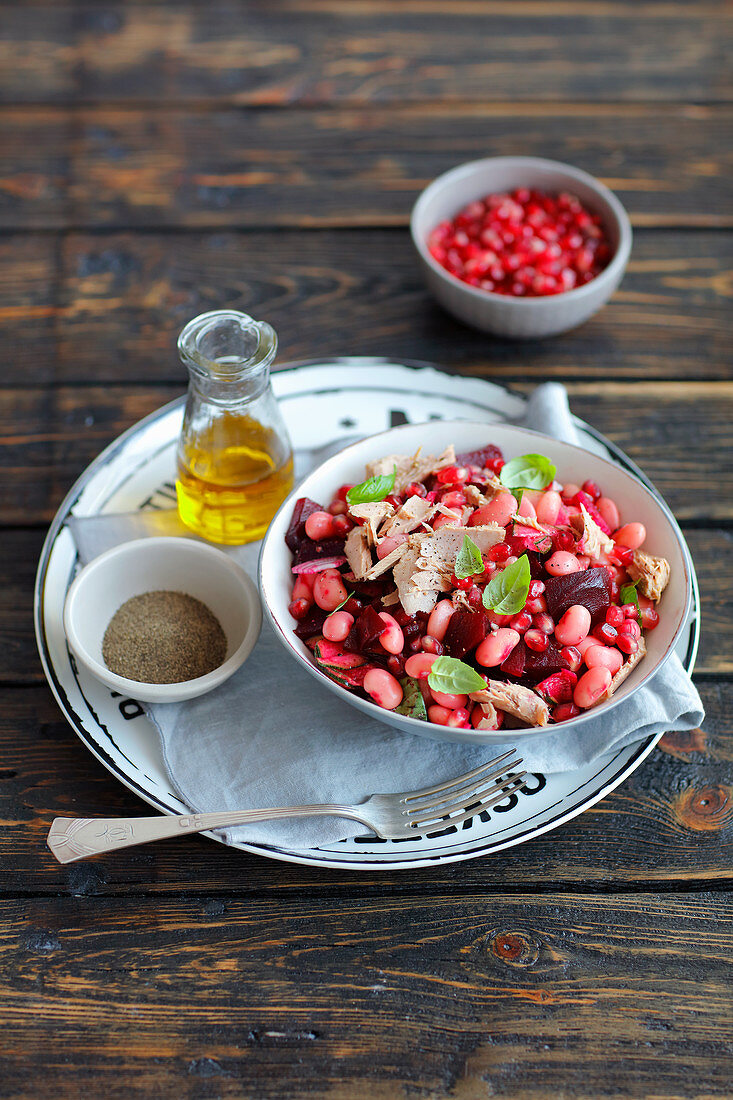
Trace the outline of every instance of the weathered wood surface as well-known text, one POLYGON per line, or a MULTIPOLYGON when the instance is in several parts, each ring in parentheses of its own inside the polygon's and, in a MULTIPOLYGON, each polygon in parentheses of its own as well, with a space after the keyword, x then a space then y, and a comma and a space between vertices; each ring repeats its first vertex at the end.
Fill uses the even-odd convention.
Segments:
POLYGON ((34 1095, 35 1067, 45 1065, 56 1095, 241 1097, 267 1098, 445 1096, 468 1099, 489 1095, 527 1098, 550 1093, 565 1097, 729 1096, 731 907, 716 894, 621 896, 528 893, 504 900, 466 892, 462 897, 416 892, 414 896, 339 900, 262 898, 241 900, 167 899, 38 899, 3 902, 0 950, 14 961, 3 979, 5 1095, 34 1095))
POLYGON ((733 686, 704 680, 699 685, 707 713, 703 731, 668 736, 640 768, 613 793, 576 819, 549 834, 489 858, 407 872, 334 871, 300 867, 226 849, 205 837, 170 840, 61 868, 44 844, 54 816, 147 815, 150 808, 109 775, 70 729, 46 687, 0 688, 0 818, 6 826, 0 831, 0 894, 94 896, 178 894, 249 896, 299 893, 337 896, 456 892, 479 890, 496 896, 533 889, 662 890, 724 889, 733 879, 733 686))
MULTIPOLYGON (((619 445, 637 461, 660 490, 680 520, 691 523, 729 522, 733 517, 733 467, 726 461, 733 408, 733 386, 726 383, 625 383, 600 381, 568 384, 572 409, 619 445)), ((25 526, 50 520, 63 496, 99 451, 132 424, 184 391, 183 381, 177 385, 86 385, 0 390, 0 510, 7 525, 25 526)), ((527 392, 528 384, 515 386, 527 392)))
MULTIPOLYGON (((2 532, 3 552, 0 562, 0 683, 31 684, 43 681, 43 673, 37 657, 31 612, 36 567, 45 535, 45 528, 7 528, 2 532)), ((696 667, 698 674, 730 676, 733 672, 733 633, 729 628, 733 618, 733 573, 721 564, 730 561, 733 550, 733 533, 728 529, 684 527, 684 531, 696 566, 701 594, 703 631, 696 667)))
POLYGON ((118 3, 63 2, 5 4, 0 58, 0 93, 6 102, 93 101, 102 99, 186 102, 202 98, 263 105, 413 101, 499 100, 660 101, 696 100, 710 102, 731 99, 730 79, 724 61, 729 11, 722 2, 680 3, 530 0, 463 0, 446 6, 438 0, 348 0, 280 0, 279 4, 216 2, 118 3))
POLYGON ((400 230, 341 230, 322 231, 145 233, 73 233, 57 238, 12 234, 0 239, 0 319, 15 353, 0 377, 0 385, 95 382, 144 386, 155 380, 183 385, 184 373, 175 354, 175 340, 183 324, 197 312, 224 307, 239 308, 270 320, 280 338, 279 362, 323 356, 376 354, 430 361, 504 382, 549 378, 635 380, 667 379, 725 381, 731 378, 729 326, 733 288, 731 235, 710 231, 637 231, 628 274, 609 304, 579 329, 546 341, 514 341, 490 337, 461 325, 442 310, 425 290, 408 235, 400 230))
POLYGON ((465 161, 491 155, 513 155, 521 151, 573 163, 606 181, 618 194, 636 226, 733 226, 730 139, 733 117, 730 106, 609 104, 481 104, 392 106, 313 110, 305 127, 302 109, 212 109, 202 106, 187 110, 155 107, 32 108, 0 110, 0 227, 11 229, 107 226, 112 228, 318 226, 404 226, 417 194, 437 175, 465 161))

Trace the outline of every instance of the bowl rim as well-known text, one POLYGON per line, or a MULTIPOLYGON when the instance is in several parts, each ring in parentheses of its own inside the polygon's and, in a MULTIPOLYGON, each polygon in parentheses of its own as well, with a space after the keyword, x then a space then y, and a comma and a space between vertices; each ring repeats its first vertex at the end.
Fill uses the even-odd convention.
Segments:
POLYGON ((63 609, 63 621, 64 631, 70 648, 96 678, 115 690, 144 702, 174 702, 205 693, 226 680, 246 661, 258 640, 262 623, 262 608, 258 588, 239 564, 217 547, 183 535, 142 537, 121 543, 100 554, 83 567, 71 583, 65 597, 63 609), (228 571, 239 584, 243 595, 243 603, 247 605, 248 623, 241 642, 234 652, 224 662, 208 673, 193 679, 168 683, 155 683, 134 680, 118 675, 94 658, 80 639, 73 622, 73 605, 94 573, 108 568, 115 560, 128 554, 137 554, 155 546, 170 546, 175 542, 175 550, 197 557, 207 558, 210 565, 228 571))
MULTIPOLYGON (((581 455, 589 454, 635 482, 662 513, 670 525, 680 550, 684 577, 684 605, 675 631, 664 652, 657 662, 627 694, 612 696, 602 704, 582 711, 580 715, 561 723, 562 727, 577 729, 600 714, 608 714, 618 705, 637 693, 666 663, 672 654, 688 619, 693 601, 693 563, 684 536, 670 508, 652 483, 647 484, 633 472, 604 456, 599 455, 578 444, 570 443, 518 425, 503 423, 495 424, 472 420, 442 420, 439 425, 468 425, 472 427, 510 429, 540 440, 549 440, 575 450, 581 455)), ((285 629, 271 609, 263 580, 264 563, 268 547, 275 536, 275 520, 303 494, 303 485, 312 477, 353 449, 367 442, 387 436, 391 438, 416 427, 429 427, 435 423, 429 421, 401 425, 367 436, 349 445, 314 468, 291 492, 275 514, 263 540, 258 558, 257 577, 262 607, 269 623, 286 648, 311 674, 339 697, 378 720, 385 721, 380 713, 383 709, 370 700, 356 696, 327 676, 292 643, 293 631, 285 629)), ((521 740, 555 734, 559 726, 549 724, 543 727, 530 727, 512 730, 512 737, 521 740)), ((431 723, 400 714, 400 728, 420 736, 430 736, 425 730, 431 723)), ((463 743, 484 744, 501 741, 502 730, 486 731, 493 736, 485 737, 474 731, 463 730, 463 743)))
POLYGON ((579 302, 588 297, 602 285, 621 277, 629 259, 633 238, 633 232, 628 214, 615 193, 598 179, 585 171, 567 163, 545 158, 529 156, 499 156, 483 158, 463 163, 436 177, 419 195, 412 208, 409 225, 413 243, 420 257, 436 275, 445 280, 452 287, 460 289, 476 302, 495 302, 520 310, 537 309, 540 303, 563 301, 579 302), (553 295, 522 297, 500 294, 470 285, 448 271, 435 260, 418 230, 417 223, 429 201, 435 194, 461 179, 480 174, 481 170, 491 165, 508 164, 513 165, 543 167, 563 174, 570 179, 584 183, 606 202, 614 219, 619 237, 613 257, 607 267, 585 285, 553 295))

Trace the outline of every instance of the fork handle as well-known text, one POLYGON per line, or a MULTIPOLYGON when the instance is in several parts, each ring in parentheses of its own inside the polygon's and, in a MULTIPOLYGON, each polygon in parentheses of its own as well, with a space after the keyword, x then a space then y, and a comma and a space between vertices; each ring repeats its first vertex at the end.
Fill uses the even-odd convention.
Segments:
POLYGON ((63 864, 85 859, 101 853, 148 843, 156 840, 255 822, 281 818, 329 815, 346 817, 367 824, 359 815, 356 807, 336 804, 313 804, 315 805, 225 812, 204 813, 175 816, 160 815, 152 817, 81 819, 61 817, 54 819, 46 841, 56 859, 63 864))

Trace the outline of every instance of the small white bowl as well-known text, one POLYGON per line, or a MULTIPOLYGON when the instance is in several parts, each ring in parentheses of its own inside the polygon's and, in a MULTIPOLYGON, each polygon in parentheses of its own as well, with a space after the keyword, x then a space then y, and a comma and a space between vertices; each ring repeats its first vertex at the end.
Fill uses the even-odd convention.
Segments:
POLYGON ((436 178, 422 193, 413 207, 410 225, 412 237, 428 287, 443 307, 465 323, 483 331, 515 338, 539 338, 557 334, 583 323, 608 300, 623 276, 631 250, 632 232, 627 214, 617 197, 603 184, 584 171, 563 163, 535 157, 493 157, 464 164, 436 178), (612 252, 612 260, 600 274, 581 287, 555 295, 535 297, 510 297, 473 287, 453 276, 434 259, 428 248, 428 236, 439 223, 453 218, 469 203, 490 194, 514 190, 520 186, 556 194, 564 190, 574 193, 587 208, 601 217, 612 252))
POLYGON ((225 681, 244 663, 254 647, 261 629, 262 611, 257 589, 245 572, 221 550, 195 540, 183 537, 154 537, 130 541, 101 554, 81 571, 70 587, 65 600, 63 620, 68 643, 77 660, 93 675, 113 690, 141 701, 154 703, 178 702, 204 694, 225 681), (188 681, 166 684, 145 683, 119 676, 106 667, 102 655, 102 641, 109 622, 120 606, 133 596, 156 590, 183 592, 203 602, 218 619, 227 638, 226 660, 210 673, 188 681))
POLYGON ((287 611, 292 589, 291 554, 284 541, 296 499, 304 495, 326 506, 340 484, 362 482, 366 462, 394 453, 413 454, 421 446, 425 453, 438 454, 452 442, 460 454, 493 442, 502 449, 506 460, 527 453, 543 453, 556 465, 560 482, 582 482, 588 478, 595 480, 619 506, 622 522, 641 521, 647 529, 646 551, 669 559, 672 576, 658 606, 660 618, 657 628, 646 633, 647 654, 609 700, 562 724, 532 729, 511 730, 511 738, 518 746, 532 739, 555 735, 559 729, 576 729, 603 716, 613 720, 611 711, 645 684, 670 657, 688 616, 692 602, 691 559, 682 534, 668 506, 640 481, 619 466, 584 449, 523 428, 467 421, 444 421, 398 427, 353 444, 315 469, 284 502, 270 525, 261 550, 259 566, 260 591, 266 613, 281 643, 323 686, 368 715, 404 731, 437 740, 477 744, 506 743, 507 731, 471 731, 435 725, 388 711, 340 686, 318 669, 307 646, 294 633, 295 622, 287 611))

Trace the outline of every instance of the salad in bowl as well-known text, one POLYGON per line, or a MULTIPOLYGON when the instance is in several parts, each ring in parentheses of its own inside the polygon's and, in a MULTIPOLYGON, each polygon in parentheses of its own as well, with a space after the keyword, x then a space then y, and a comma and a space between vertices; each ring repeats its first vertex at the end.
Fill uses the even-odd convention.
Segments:
POLYGON ((449 740, 500 740, 507 729, 539 732, 548 727, 579 721, 638 687, 669 653, 690 603, 685 544, 665 506, 637 479, 598 456, 522 429, 457 422, 404 427, 360 443, 329 460, 284 504, 262 548, 261 583, 265 604, 282 638, 314 672, 360 707, 378 708, 385 720, 449 740), (278 539, 280 586, 277 615, 272 615, 270 553, 278 539))

